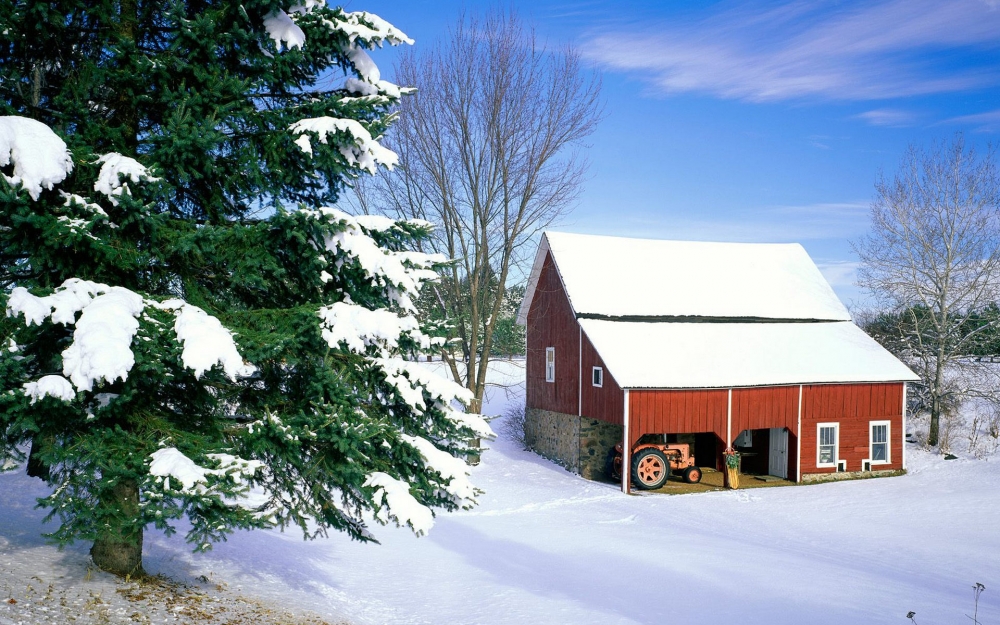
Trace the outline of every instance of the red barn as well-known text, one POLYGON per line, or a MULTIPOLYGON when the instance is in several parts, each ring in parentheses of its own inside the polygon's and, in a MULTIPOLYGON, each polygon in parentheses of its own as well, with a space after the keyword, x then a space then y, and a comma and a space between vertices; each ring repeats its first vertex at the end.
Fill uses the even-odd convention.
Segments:
POLYGON ((527 334, 526 401, 526 441, 533 450, 591 479, 603 474, 608 451, 619 442, 627 452, 645 435, 666 435, 668 442, 689 442, 698 466, 720 468, 726 447, 741 449, 756 471, 795 481, 829 479, 831 473, 868 474, 904 469, 906 382, 918 379, 908 368, 858 328, 804 249, 798 244, 715 243, 635 239, 548 232, 542 236, 519 315, 527 334))

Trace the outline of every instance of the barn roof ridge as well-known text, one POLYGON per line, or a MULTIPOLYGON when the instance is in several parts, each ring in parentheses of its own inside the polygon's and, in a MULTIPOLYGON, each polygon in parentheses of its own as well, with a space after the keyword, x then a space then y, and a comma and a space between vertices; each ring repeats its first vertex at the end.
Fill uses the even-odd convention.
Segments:
POLYGON ((803 247, 797 243, 758 243, 685 241, 631 238, 546 231, 541 237, 518 316, 518 322, 524 324, 546 258, 550 257, 574 314, 579 318, 691 318, 816 321, 848 321, 850 315, 803 247))

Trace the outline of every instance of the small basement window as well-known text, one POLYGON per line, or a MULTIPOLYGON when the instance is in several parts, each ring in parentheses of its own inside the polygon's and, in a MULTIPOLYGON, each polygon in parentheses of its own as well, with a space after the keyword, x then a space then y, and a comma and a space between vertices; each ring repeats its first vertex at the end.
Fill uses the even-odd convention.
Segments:
POLYGON ((874 421, 870 423, 870 454, 871 464, 888 464, 891 462, 890 455, 889 433, 890 429, 890 421, 874 421))
POLYGON ((555 382, 555 347, 547 347, 546 350, 545 373, 545 378, 546 382, 555 382))
POLYGON ((835 468, 837 464, 839 436, 839 423, 818 423, 817 450, 817 467, 826 467, 835 468))
POLYGON ((603 387, 603 368, 594 366, 592 370, 592 382, 594 387, 603 387))

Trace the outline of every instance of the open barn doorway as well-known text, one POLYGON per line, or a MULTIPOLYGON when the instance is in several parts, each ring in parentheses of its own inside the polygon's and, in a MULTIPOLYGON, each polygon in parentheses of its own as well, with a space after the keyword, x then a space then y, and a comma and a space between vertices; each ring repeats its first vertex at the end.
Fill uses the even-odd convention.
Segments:
POLYGON ((694 434, 694 450, 695 462, 697 466, 705 468, 712 468, 718 470, 722 470, 723 455, 724 447, 724 441, 712 432, 705 432, 694 434))
POLYGON ((768 475, 784 479, 788 478, 789 452, 789 433, 787 428, 764 428, 743 430, 733 441, 734 448, 741 454, 741 465, 740 470, 742 474, 763 476, 768 475))
POLYGON ((700 432, 695 433, 667 434, 665 441, 670 444, 675 443, 688 444, 694 459, 694 465, 699 467, 717 470, 722 470, 723 454, 725 447, 724 441, 715 432, 700 432))

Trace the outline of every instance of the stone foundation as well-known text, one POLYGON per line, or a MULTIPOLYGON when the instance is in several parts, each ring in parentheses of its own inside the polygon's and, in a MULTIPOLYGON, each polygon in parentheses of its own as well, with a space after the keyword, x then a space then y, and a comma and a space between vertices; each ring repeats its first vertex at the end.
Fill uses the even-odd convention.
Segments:
POLYGON ((813 474, 802 474, 802 483, 814 483, 861 479, 896 476, 905 474, 905 470, 877 470, 875 471, 859 471, 813 474))
POLYGON ((584 417, 579 417, 580 428, 579 447, 579 466, 578 473, 585 478, 593 480, 607 478, 606 465, 608 452, 617 444, 621 443, 624 435, 623 426, 584 417))
POLYGON ((623 438, 623 427, 585 417, 538 409, 526 409, 524 432, 527 447, 542 456, 588 479, 601 479, 605 473, 605 465, 608 451, 623 438))
POLYGON ((579 470, 579 452, 580 422, 578 416, 538 409, 527 409, 525 415, 525 442, 528 448, 542 456, 557 463, 574 472, 579 470))

